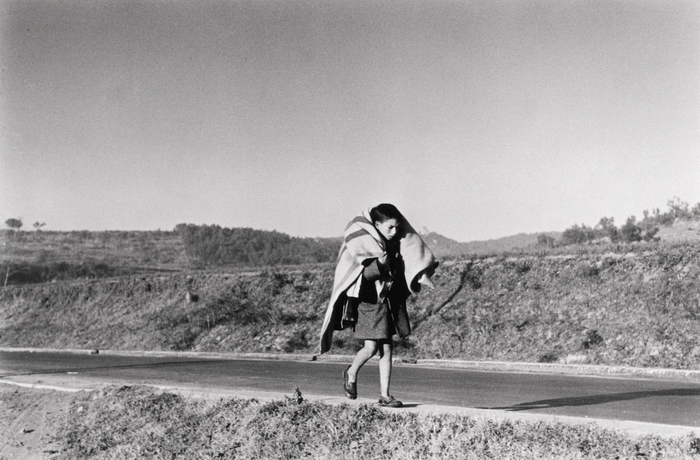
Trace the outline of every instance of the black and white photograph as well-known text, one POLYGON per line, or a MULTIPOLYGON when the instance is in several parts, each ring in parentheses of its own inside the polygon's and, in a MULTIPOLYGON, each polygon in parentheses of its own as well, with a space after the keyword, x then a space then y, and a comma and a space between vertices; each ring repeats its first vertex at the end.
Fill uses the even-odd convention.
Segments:
POLYGON ((700 2, 683 0, 0 0, 0 460, 87 459, 700 459, 700 2))

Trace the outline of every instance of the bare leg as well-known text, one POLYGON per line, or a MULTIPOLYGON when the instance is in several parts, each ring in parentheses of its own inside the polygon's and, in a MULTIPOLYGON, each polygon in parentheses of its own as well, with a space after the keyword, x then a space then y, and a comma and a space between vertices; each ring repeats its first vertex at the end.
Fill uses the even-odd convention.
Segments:
POLYGON ((379 350, 380 358, 379 363, 380 385, 381 396, 388 398, 389 396, 389 390, 392 367, 392 357, 393 345, 391 340, 387 341, 381 341, 379 350))
POLYGON ((354 359, 352 364, 348 370, 348 381, 351 383, 356 382, 356 376, 359 371, 364 364, 371 358, 376 354, 378 347, 377 341, 373 340, 365 340, 363 349, 359 350, 354 359))

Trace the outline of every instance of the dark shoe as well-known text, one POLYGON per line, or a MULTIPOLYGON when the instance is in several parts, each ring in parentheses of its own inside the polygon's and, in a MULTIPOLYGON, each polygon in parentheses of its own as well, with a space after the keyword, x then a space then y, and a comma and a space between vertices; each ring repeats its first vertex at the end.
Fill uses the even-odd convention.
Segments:
POLYGON ((396 400, 393 396, 389 396, 388 398, 381 396, 380 397, 378 402, 380 406, 387 407, 398 408, 403 407, 402 401, 396 400))
POLYGON ((348 377, 348 371, 350 368, 350 366, 343 371, 344 389, 346 397, 353 400, 357 398, 357 391, 356 382, 350 383, 348 377))

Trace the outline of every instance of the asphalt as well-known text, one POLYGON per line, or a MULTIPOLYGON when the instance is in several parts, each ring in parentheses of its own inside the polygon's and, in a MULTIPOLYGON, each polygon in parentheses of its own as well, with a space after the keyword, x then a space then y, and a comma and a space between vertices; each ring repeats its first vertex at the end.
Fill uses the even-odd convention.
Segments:
MULTIPOLYGON (((657 368, 638 368, 619 366, 604 366, 575 364, 445 360, 425 359, 410 360, 394 358, 395 366, 417 366, 431 368, 448 368, 503 372, 535 373, 589 376, 610 376, 626 378, 662 379, 683 382, 700 382, 700 370, 684 370, 657 368)), ((425 404, 401 410, 422 414, 459 414, 478 418, 557 422, 568 424, 595 424, 601 427, 627 433, 634 436, 653 435, 667 437, 700 436, 700 427, 692 427, 619 420, 596 419, 556 415, 538 414, 425 404)), ((187 357, 205 359, 225 359, 307 361, 350 363, 354 356, 346 355, 287 354, 187 352, 63 349, 28 348, 0 348, 1 352, 24 352, 94 354, 121 356, 187 357)), ((209 398, 234 397, 264 401, 285 399, 286 393, 251 391, 235 389, 203 388, 193 385, 151 385, 163 391, 175 392, 193 397, 209 398)), ((42 376, 41 384, 18 377, 10 379, 0 379, 0 383, 32 388, 74 392, 97 389, 109 383, 88 380, 76 385, 75 379, 67 380, 58 375, 42 376)), ((303 397, 310 401, 319 401, 329 404, 374 404, 376 400, 362 398, 352 401, 345 398, 303 393, 303 397)))

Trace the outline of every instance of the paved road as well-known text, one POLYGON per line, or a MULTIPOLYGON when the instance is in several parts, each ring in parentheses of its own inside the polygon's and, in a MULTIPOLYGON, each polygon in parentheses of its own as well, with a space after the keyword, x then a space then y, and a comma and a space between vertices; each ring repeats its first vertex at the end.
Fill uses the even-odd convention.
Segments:
MULTIPOLYGON (((413 365, 394 365, 391 393, 410 405, 430 404, 529 413, 617 420, 624 420, 700 428, 700 384, 656 379, 633 379, 476 371, 420 367, 413 365)), ((195 385, 204 389, 214 388, 289 393, 296 385, 305 394, 336 396, 342 395, 341 373, 346 364, 316 361, 223 360, 171 357, 96 355, 60 353, 0 352, 0 380, 31 378, 34 382, 57 375, 77 381, 95 379, 117 383, 172 385, 195 385)), ((357 386, 361 397, 376 398, 379 392, 377 365, 370 363, 361 372, 357 386)))

